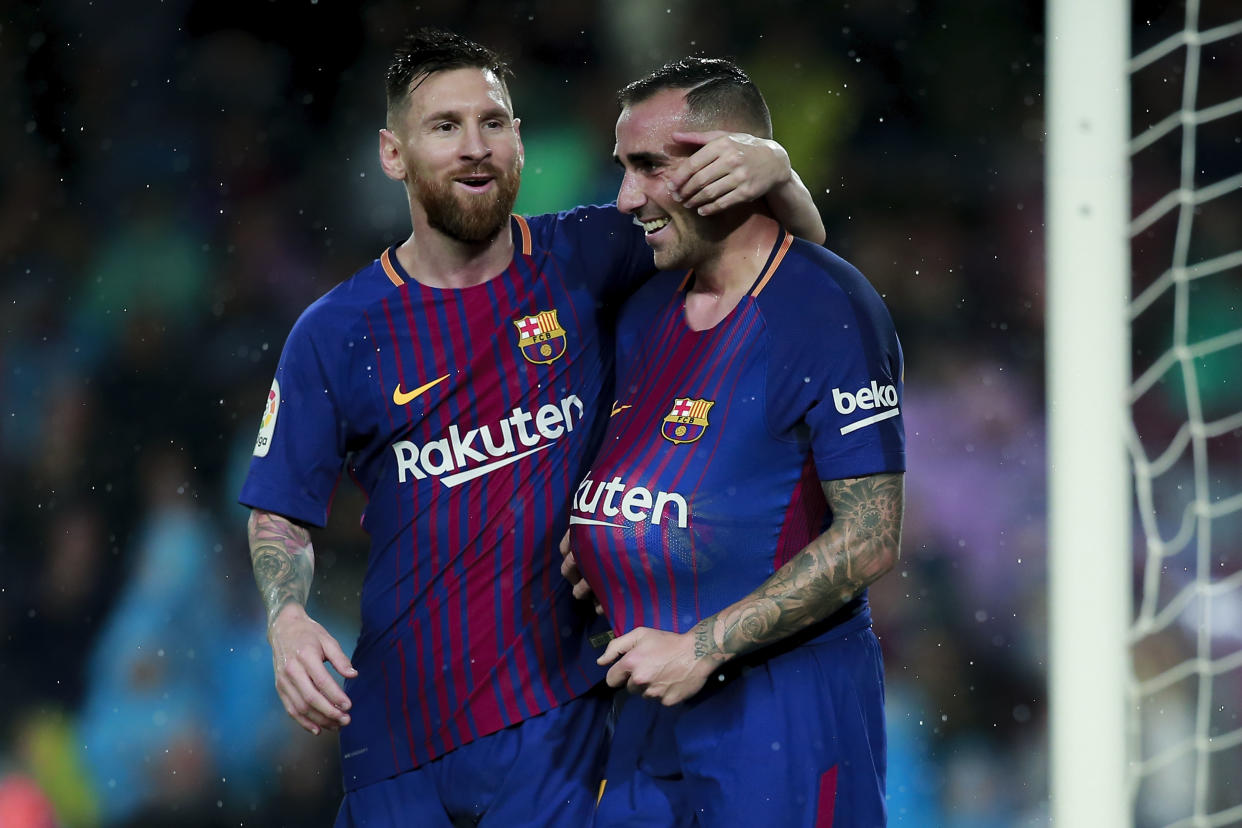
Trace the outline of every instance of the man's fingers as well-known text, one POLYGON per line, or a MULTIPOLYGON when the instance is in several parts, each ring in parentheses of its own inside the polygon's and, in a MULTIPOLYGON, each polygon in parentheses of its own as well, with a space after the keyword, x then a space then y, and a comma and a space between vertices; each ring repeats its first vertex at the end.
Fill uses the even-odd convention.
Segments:
POLYGON ((560 570, 562 576, 572 584, 576 584, 580 581, 582 577, 572 553, 570 553, 563 558, 560 570))
POLYGON ((341 723, 335 720, 331 716, 327 716, 312 708, 305 711, 304 716, 321 730, 339 730, 341 723))
POLYGON ((688 208, 695 209, 699 215, 706 216, 721 212, 733 206, 752 200, 741 188, 737 187, 732 189, 718 197, 705 199, 700 203, 696 197, 694 204, 687 203, 688 208))
POLYGON ((702 151, 683 160, 664 177, 671 196, 677 201, 682 201, 699 194, 702 188, 728 174, 729 166, 721 161, 719 157, 702 151))
POLYGON ((741 165, 732 165, 722 159, 718 159, 694 175, 682 186, 680 194, 683 205, 688 209, 695 209, 702 206, 711 206, 714 212, 721 208, 722 203, 726 207, 756 198, 760 193, 750 171, 741 165))
POLYGON ((295 683, 307 706, 304 710, 309 716, 312 709, 326 718, 325 727, 330 723, 347 724, 350 718, 337 704, 343 702, 349 702, 347 698, 324 668, 322 662, 313 665, 300 676, 295 678, 295 683))
POLYGON ((312 673, 312 679, 316 687, 329 702, 336 712, 332 715, 337 715, 341 712, 347 711, 351 706, 350 698, 326 670, 321 670, 312 673))
POLYGON ((642 628, 636 628, 623 635, 613 638, 608 644, 603 653, 596 662, 601 665, 609 664, 630 650, 638 638, 642 628))
POLYGON ((300 713, 289 703, 285 701, 284 706, 287 713, 298 725, 313 735, 317 735, 321 732, 322 728, 300 713))
MULTIPOLYGON (((324 650, 328 660, 340 675, 349 678, 357 677, 357 672, 348 657, 335 639, 329 635, 323 643, 324 650)), ((344 698, 347 706, 341 709, 348 709, 348 699, 344 698)))
MULTIPOLYGON (((744 190, 745 182, 739 181, 737 177, 732 175, 728 175, 706 185, 684 201, 683 205, 688 209, 710 208, 714 212, 736 203, 747 200, 747 194, 744 190)), ((702 210, 698 210, 701 215, 709 214, 702 210)))
POLYGON ((683 143, 699 145, 698 149, 666 172, 665 180, 673 197, 679 201, 688 192, 693 193, 696 187, 720 177, 720 172, 711 173, 709 177, 703 178, 697 184, 687 187, 688 182, 704 170, 717 164, 721 157, 723 144, 713 148, 705 148, 706 143, 728 134, 722 131, 710 131, 708 132, 696 132, 674 133, 674 140, 683 143), (677 137, 681 136, 687 139, 682 141, 677 137))
POLYGON ((567 556, 571 555, 570 546, 570 534, 568 529, 559 543, 559 549, 562 556, 567 556))
POLYGON ((295 722, 313 735, 318 735, 325 727, 333 727, 336 725, 314 709, 306 700, 305 696, 297 688, 297 684, 286 675, 277 680, 277 692, 287 713, 295 722))
POLYGON ((674 691, 659 697, 662 705, 668 707, 679 703, 688 697, 683 695, 679 692, 674 691))
POLYGON ((678 143, 692 144, 701 146, 717 138, 730 134, 722 130, 710 130, 708 131, 675 131, 672 136, 674 141, 678 143))
POLYGON ((560 570, 561 574, 572 586, 572 594, 575 599, 583 600, 589 597, 592 593, 591 587, 584 578, 571 551, 563 558, 560 570))
POLYGON ((592 591, 589 584, 579 576, 579 580, 574 584, 572 592, 574 598, 580 600, 584 600, 592 595, 592 591))
POLYGON ((619 663, 609 669, 605 678, 606 682, 610 687, 617 688, 628 684, 630 676, 630 672, 623 664, 619 663))

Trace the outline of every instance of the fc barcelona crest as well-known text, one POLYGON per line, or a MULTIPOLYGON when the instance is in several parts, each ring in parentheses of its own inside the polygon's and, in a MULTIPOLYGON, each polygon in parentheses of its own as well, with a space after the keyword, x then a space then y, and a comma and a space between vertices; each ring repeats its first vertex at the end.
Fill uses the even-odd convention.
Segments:
POLYGON ((534 315, 521 317, 513 322, 519 332, 518 346, 522 354, 529 362, 539 364, 548 364, 559 358, 565 353, 567 345, 566 333, 559 323, 557 309, 541 311, 534 315))
POLYGON ((677 398, 670 412, 665 416, 661 428, 661 435, 666 439, 676 444, 694 442, 700 438, 709 424, 707 416, 715 401, 701 399, 677 398))

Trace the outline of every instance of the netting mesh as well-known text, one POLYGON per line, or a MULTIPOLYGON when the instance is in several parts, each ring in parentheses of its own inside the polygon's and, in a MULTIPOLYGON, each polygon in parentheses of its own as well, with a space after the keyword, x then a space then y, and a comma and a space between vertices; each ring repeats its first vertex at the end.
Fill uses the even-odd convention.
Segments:
POLYGON ((1133 277, 1130 309, 1133 366, 1130 443, 1136 496, 1136 613, 1131 630, 1132 653, 1130 774, 1137 826, 1242 826, 1242 5, 1234 0, 1188 0, 1148 17, 1135 5, 1131 69, 1132 253, 1133 277))

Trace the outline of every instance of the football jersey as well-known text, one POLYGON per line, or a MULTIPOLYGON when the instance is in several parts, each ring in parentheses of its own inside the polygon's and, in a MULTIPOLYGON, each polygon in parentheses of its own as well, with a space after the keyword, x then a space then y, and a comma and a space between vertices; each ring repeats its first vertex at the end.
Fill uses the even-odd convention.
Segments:
MULTIPOLYGON (((901 417, 902 353, 889 314, 877 292, 855 268, 825 249, 781 233, 754 285, 725 319, 709 330, 693 331, 686 323, 684 305, 692 274, 661 272, 636 293, 624 310, 618 328, 617 397, 599 455, 575 492, 571 514, 571 548, 617 634, 642 626, 681 632, 749 594, 832 522, 820 482, 905 470, 904 434, 901 417)), ((843 629, 846 621, 857 618, 851 629, 869 621, 865 592, 824 626, 843 629)))
POLYGON ((566 525, 569 498, 598 443, 612 391, 613 331, 619 300, 654 270, 650 253, 632 219, 611 207, 586 207, 555 215, 510 219, 516 253, 508 269, 482 284, 461 289, 435 289, 416 282, 402 269, 394 247, 310 306, 292 328, 276 370, 241 503, 323 527, 340 473, 345 467, 368 497, 362 523, 372 542, 361 594, 361 630, 352 661, 359 674, 346 682, 352 722, 341 730, 342 770, 347 791, 418 766, 461 745, 559 705, 585 692, 603 676, 586 636, 593 613, 574 599, 559 571, 558 543, 566 525))

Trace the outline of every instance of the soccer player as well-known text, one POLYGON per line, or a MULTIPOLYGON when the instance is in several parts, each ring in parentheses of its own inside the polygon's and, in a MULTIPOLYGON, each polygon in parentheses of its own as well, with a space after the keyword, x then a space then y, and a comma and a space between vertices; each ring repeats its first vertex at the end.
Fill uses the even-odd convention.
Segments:
MULTIPOLYGON (((277 691, 289 715, 308 731, 339 730, 345 790, 337 825, 572 825, 587 821, 593 808, 608 700, 588 623, 557 571, 556 540, 565 529, 570 495, 598 443, 612 386, 612 328, 617 302, 655 269, 640 227, 610 205, 528 218, 511 215, 523 160, 518 121, 513 117, 503 63, 491 51, 451 33, 424 30, 401 45, 389 69, 387 126, 379 135, 383 171, 406 186, 413 233, 309 307, 294 326, 282 351, 240 501, 253 508, 248 527, 255 578, 266 603, 277 691), (363 520, 372 545, 361 594, 362 628, 352 659, 305 608, 314 567, 309 526, 323 526, 343 466, 369 496, 363 520), (325 661, 346 678, 343 689, 334 682, 325 661)), ((814 236, 823 229, 809 195, 774 142, 724 134, 686 136, 704 146, 680 172, 679 193, 708 212, 760 192, 814 236)))
POLYGON ((618 326, 617 395, 602 448, 572 500, 570 546, 563 568, 583 595, 589 584, 616 634, 601 657, 609 685, 630 690, 619 710, 595 826, 879 826, 885 824, 885 745, 881 651, 872 629, 865 589, 898 559, 903 503, 902 354, 889 314, 876 292, 856 269, 824 248, 795 239, 760 203, 740 205, 705 218, 670 199, 664 179, 695 149, 676 138, 681 131, 719 129, 771 136, 769 112, 756 86, 731 62, 687 57, 621 90, 615 156, 623 171, 617 206, 641 221, 660 273, 638 290, 623 310, 618 326))

